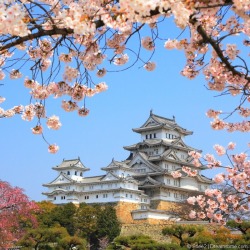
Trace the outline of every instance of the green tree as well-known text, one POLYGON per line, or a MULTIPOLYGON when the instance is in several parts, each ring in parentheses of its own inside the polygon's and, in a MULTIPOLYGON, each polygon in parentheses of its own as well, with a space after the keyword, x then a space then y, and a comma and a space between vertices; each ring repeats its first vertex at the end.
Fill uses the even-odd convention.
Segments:
POLYGON ((97 230, 97 216, 98 212, 99 212, 97 208, 86 204, 82 203, 76 211, 73 222, 75 226, 76 230, 78 236, 86 238, 90 241, 94 234, 97 230))
POLYGON ((97 216, 97 231, 96 235, 98 239, 108 236, 109 241, 111 241, 120 234, 121 229, 121 225, 118 220, 116 213, 116 210, 111 206, 105 206, 97 216))
POLYGON ((52 228, 38 228, 29 230, 25 235, 18 243, 18 245, 20 245, 25 249, 29 249, 33 248, 36 250, 41 249, 41 246, 46 247, 44 246, 49 246, 49 244, 57 243, 63 238, 67 236, 68 236, 67 230, 65 228, 61 227, 56 227, 52 228))
POLYGON ((193 240, 191 238, 193 237, 198 233, 203 231, 205 229, 201 226, 185 225, 170 225, 172 226, 165 227, 162 231, 163 235, 166 235, 173 236, 177 239, 178 239, 180 246, 183 247, 188 243, 189 243, 193 240))
POLYGON ((226 225, 229 227, 236 229, 237 229, 243 233, 244 234, 248 234, 246 233, 250 231, 250 229, 249 231, 250 227, 250 221, 243 221, 240 223, 239 223, 234 220, 230 220, 232 221, 228 221, 226 225))
POLYGON ((54 204, 50 202, 46 201, 41 201, 36 203, 38 206, 39 207, 39 211, 36 215, 38 222, 41 228, 42 224, 45 227, 51 227, 55 225, 55 223, 51 217, 51 213, 57 206, 54 204))
POLYGON ((56 249, 57 250, 75 250, 73 249, 82 250, 86 250, 87 248, 87 243, 85 239, 80 238, 76 236, 67 236, 59 241, 57 246, 56 249))
POLYGON ((140 250, 183 250, 185 249, 181 247, 176 244, 164 244, 158 243, 150 238, 149 236, 143 235, 133 235, 129 236, 119 236, 114 239, 114 240, 107 249, 108 250, 121 250, 125 249, 140 250))
POLYGON ((55 223, 59 223, 60 226, 65 227, 70 235, 72 236, 75 234, 74 217, 77 209, 75 205, 72 203, 67 203, 67 204, 60 206, 56 206, 53 210, 52 208, 51 212, 49 216, 50 217, 52 222, 55 223))

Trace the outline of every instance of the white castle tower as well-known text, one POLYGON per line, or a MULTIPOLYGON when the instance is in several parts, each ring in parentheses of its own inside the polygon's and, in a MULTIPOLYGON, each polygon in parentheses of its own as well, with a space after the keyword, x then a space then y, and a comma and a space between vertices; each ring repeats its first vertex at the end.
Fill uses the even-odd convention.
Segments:
POLYGON ((116 161, 113 159, 110 164, 102 169, 106 172, 104 175, 89 177, 84 177, 84 172, 90 169, 85 167, 79 159, 69 160, 65 160, 59 165, 51 169, 58 171, 58 177, 51 182, 42 186, 48 187, 48 191, 42 194, 46 195, 48 200, 56 204, 61 204, 71 202, 78 204, 82 202, 93 204, 96 203, 114 203, 118 208, 118 215, 120 209, 121 221, 153 219, 156 220, 169 219, 170 215, 167 212, 171 204, 180 202, 187 199, 192 191, 203 192, 213 181, 200 174, 200 170, 205 168, 200 168, 196 177, 189 177, 184 172, 181 178, 172 178, 171 171, 181 170, 182 166, 187 166, 191 168, 198 169, 192 164, 193 159, 187 152, 194 151, 201 151, 184 144, 185 137, 194 133, 183 128, 176 123, 174 118, 170 119, 153 114, 151 110, 150 115, 146 121, 141 127, 132 130, 141 135, 141 141, 130 146, 123 147, 131 153, 125 161, 116 161), (127 214, 123 211, 127 210, 127 214))

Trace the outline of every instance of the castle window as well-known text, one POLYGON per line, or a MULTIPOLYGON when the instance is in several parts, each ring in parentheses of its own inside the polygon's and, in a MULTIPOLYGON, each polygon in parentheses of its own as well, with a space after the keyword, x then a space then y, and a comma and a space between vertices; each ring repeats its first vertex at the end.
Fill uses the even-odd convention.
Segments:
POLYGON ((152 134, 150 134, 150 139, 152 139, 152 134))
POLYGON ((90 198, 88 197, 90 196, 85 196, 84 198, 85 200, 90 198))
POLYGON ((81 178, 83 175, 81 171, 80 174, 81 178))
POLYGON ((171 182, 171 180, 169 179, 167 179, 167 184, 170 184, 171 182))
POLYGON ((176 193, 174 193, 174 198, 177 198, 178 196, 178 194, 176 193))
POLYGON ((96 195, 96 198, 98 198, 98 195, 96 195))
POLYGON ((154 133, 154 138, 156 138, 156 133, 154 133))
POLYGON ((70 175, 70 171, 67 171, 67 175, 70 175))
POLYGON ((175 186, 179 186, 179 181, 178 180, 174 180, 174 184, 175 186))
POLYGON ((126 194, 126 197, 128 197, 128 194, 126 194))
POLYGON ((148 139, 148 135, 146 135, 146 139, 148 139))
POLYGON ((54 200, 56 200, 56 197, 54 197, 54 200))
POLYGON ((108 196, 108 194, 103 194, 103 198, 107 198, 108 196))
POLYGON ((75 175, 77 175, 77 171, 75 171, 75 175))
POLYGON ((198 186, 199 191, 200 190, 202 189, 200 183, 198 186))
POLYGON ((130 198, 133 198, 133 196, 134 195, 130 194, 130 198))
POLYGON ((90 187, 89 185, 89 189, 92 189, 90 190, 94 189, 94 187, 92 184, 90 187))

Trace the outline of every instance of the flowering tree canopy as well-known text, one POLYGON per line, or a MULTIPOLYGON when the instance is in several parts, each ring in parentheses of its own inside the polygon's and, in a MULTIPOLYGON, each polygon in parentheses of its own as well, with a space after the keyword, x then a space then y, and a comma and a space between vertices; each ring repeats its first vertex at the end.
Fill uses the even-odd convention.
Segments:
MULTIPOLYGON (((129 1, 125 0, 82 0, 78 1, 68 0, 44 0, 40 1, 24 0, 1 0, 0 5, 0 78, 2 85, 7 84, 6 78, 15 79, 21 78, 31 97, 29 104, 15 106, 5 110, 0 107, 0 117, 11 117, 19 113, 23 120, 30 121, 37 118, 37 125, 31 130, 35 134, 43 134, 44 123, 51 129, 59 129, 61 125, 58 116, 49 116, 47 111, 46 100, 52 96, 57 98, 62 97, 62 108, 68 112, 77 111, 80 116, 87 116, 89 111, 85 106, 85 98, 90 97, 107 89, 106 83, 102 81, 96 81, 94 77, 101 77, 113 70, 113 66, 120 70, 131 68, 138 61, 143 62, 145 70, 152 71, 157 66, 152 57, 156 47, 156 40, 164 40, 160 37, 168 33, 161 34, 160 25, 167 25, 169 17, 174 19, 177 27, 184 30, 178 38, 165 40, 162 44, 166 49, 176 49, 183 50, 187 59, 186 65, 180 74, 190 79, 195 78, 198 74, 203 73, 209 89, 232 95, 241 95, 240 103, 233 112, 238 112, 244 119, 250 115, 250 111, 245 104, 250 101, 249 92, 249 71, 247 62, 250 28, 249 14, 250 4, 249 0, 196 0, 152 0, 148 1, 140 0, 129 1), (130 40, 136 36, 138 44, 138 50, 134 50, 130 45, 130 40), (152 56, 148 59, 143 59, 143 50, 152 51, 152 56), (141 38, 142 30, 146 30, 149 34, 141 38)), ((236 123, 229 123, 219 118, 221 111, 209 110, 207 115, 213 118, 212 127, 218 129, 249 131, 250 127, 249 121, 244 120, 236 123)), ((54 153, 58 150, 58 145, 50 145, 49 143, 49 152, 54 153)), ((5 101, 5 97, 0 97, 0 103, 5 101)))
POLYGON ((0 181, 0 247, 1 249, 6 247, 11 246, 24 234, 25 225, 31 224, 35 227, 36 221, 35 217, 32 212, 38 208, 34 202, 29 201, 28 197, 24 194, 22 189, 15 187, 10 186, 10 184, 6 182, 0 181))
POLYGON ((205 190, 205 195, 201 194, 196 196, 189 197, 187 200, 188 204, 197 205, 199 209, 190 211, 189 217, 194 219, 196 218, 203 219, 207 218, 211 221, 226 224, 227 219, 233 219, 238 222, 241 222, 246 219, 249 219, 249 214, 250 208, 249 204, 250 198, 250 162, 246 153, 234 154, 228 153, 235 148, 235 143, 229 143, 226 149, 219 145, 215 145, 214 148, 218 157, 226 156, 229 162, 227 166, 222 165, 221 161, 217 160, 215 156, 211 154, 207 154, 203 156, 199 153, 193 151, 189 153, 193 158, 193 163, 197 166, 197 171, 183 165, 182 170, 178 170, 172 173, 173 178, 178 178, 184 174, 188 176, 195 176, 200 171, 199 167, 204 166, 211 168, 221 168, 225 171, 216 175, 213 180, 216 185, 221 187, 213 187, 205 190))

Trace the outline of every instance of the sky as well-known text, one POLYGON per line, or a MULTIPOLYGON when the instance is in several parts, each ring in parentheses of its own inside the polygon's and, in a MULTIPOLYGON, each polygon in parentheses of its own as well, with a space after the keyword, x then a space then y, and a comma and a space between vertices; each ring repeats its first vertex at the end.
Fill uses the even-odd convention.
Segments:
MULTIPOLYGON (((206 83, 202 75, 193 80, 189 80, 179 74, 185 64, 183 53, 178 51, 168 51, 163 48, 164 41, 159 44, 152 60, 156 62, 157 66, 154 72, 148 72, 142 68, 140 63, 126 71, 110 73, 102 79, 108 86, 108 90, 86 100, 86 106, 91 110, 88 117, 80 117, 75 113, 67 113, 61 110, 59 100, 48 100, 47 106, 50 106, 48 115, 58 115, 62 123, 61 129, 57 131, 46 130, 45 135, 47 140, 60 146, 60 149, 57 154, 48 154, 47 145, 39 135, 33 135, 30 130, 36 123, 23 121, 19 116, 0 120, 1 155, 0 172, 0 180, 8 181, 11 185, 22 187, 31 200, 40 201, 46 198, 41 193, 47 190, 42 184, 50 182, 57 177, 57 173, 50 168, 61 163, 63 159, 73 159, 79 157, 84 165, 90 169, 86 176, 105 174, 100 168, 107 166, 113 159, 120 161, 127 158, 130 153, 122 148, 140 141, 140 136, 131 129, 139 127, 148 119, 151 108, 154 114, 169 118, 175 117, 177 123, 184 128, 193 131, 193 135, 187 136, 185 141, 188 145, 201 150, 205 153, 214 153, 213 144, 225 145, 232 141, 237 143, 237 152, 247 149, 247 134, 237 132, 229 133, 222 131, 215 131, 210 128, 210 120, 205 114, 209 108, 231 111, 238 103, 237 98, 222 96, 218 97, 218 93, 207 90, 205 86, 206 83)), ((7 79, 5 85, 0 88, 0 94, 8 99, 2 106, 6 109, 18 104, 29 104, 29 97, 20 80, 11 81, 7 79)), ((220 170, 205 171, 205 176, 212 177, 220 170)), ((173 30, 170 36, 175 37, 179 31, 173 30)))

